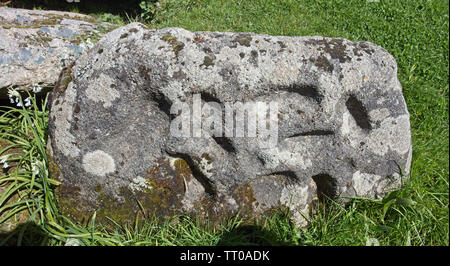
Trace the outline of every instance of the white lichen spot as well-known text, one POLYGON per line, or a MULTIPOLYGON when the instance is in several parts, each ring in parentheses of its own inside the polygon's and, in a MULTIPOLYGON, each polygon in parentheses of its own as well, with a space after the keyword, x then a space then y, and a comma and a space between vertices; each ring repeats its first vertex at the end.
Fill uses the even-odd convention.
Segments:
POLYGON ((352 183, 357 196, 366 197, 371 197, 375 196, 374 193, 374 187, 376 184, 381 178, 381 176, 372 174, 364 173, 360 173, 362 172, 358 171, 353 174, 352 183))
POLYGON ((131 184, 130 182, 129 187, 132 191, 141 191, 148 190, 152 189, 152 186, 148 185, 147 180, 139 175, 131 180, 131 184))
POLYGON ((114 80, 107 76, 102 73, 98 78, 91 83, 86 90, 86 96, 91 100, 95 102, 103 102, 103 107, 108 108, 112 106, 112 102, 116 99, 120 97, 119 92, 113 88, 114 84, 114 80))
POLYGON ((82 163, 84 170, 89 173, 98 176, 104 176, 115 171, 115 163, 113 158, 108 154, 100 150, 95 150, 97 151, 87 153, 83 156, 82 163))

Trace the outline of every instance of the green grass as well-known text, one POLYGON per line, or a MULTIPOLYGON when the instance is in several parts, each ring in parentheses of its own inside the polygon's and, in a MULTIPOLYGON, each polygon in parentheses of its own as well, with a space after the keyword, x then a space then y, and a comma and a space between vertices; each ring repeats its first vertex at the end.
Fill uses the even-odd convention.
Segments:
POLYGON ((10 193, 20 195, 15 205, 4 208, 11 202, 0 199, 0 213, 13 213, 9 222, 22 207, 30 213, 30 222, 5 235, 10 237, 5 244, 35 244, 64 245, 69 238, 77 238, 85 245, 227 245, 250 244, 295 245, 365 245, 369 238, 376 238, 381 245, 449 245, 449 111, 448 107, 449 47, 449 0, 390 0, 375 2, 356 0, 315 1, 311 0, 286 1, 188 0, 164 0, 148 25, 155 28, 180 27, 193 31, 207 30, 212 31, 254 32, 275 35, 319 35, 333 37, 342 37, 355 41, 370 41, 383 47, 395 57, 399 67, 399 77, 411 117, 413 145, 413 158, 410 179, 401 190, 380 201, 364 199, 353 199, 346 208, 332 202, 316 207, 308 230, 294 230, 284 213, 269 218, 266 223, 254 226, 243 226, 239 220, 224 221, 222 228, 218 230, 211 226, 203 226, 188 217, 180 216, 159 224, 155 221, 137 221, 134 225, 118 226, 111 232, 94 223, 83 226, 75 225, 59 214, 55 206, 50 181, 44 176, 46 164, 42 149, 45 145, 46 111, 39 106, 0 113, 0 138, 10 141, 11 145, 19 145, 26 153, 14 159, 27 170, 18 174, 23 178, 12 180, 10 175, 0 176, 0 184, 7 183, 10 193), (33 178, 31 162, 41 161, 42 168, 41 175, 33 178), (31 121, 35 121, 36 129, 31 131, 31 121))

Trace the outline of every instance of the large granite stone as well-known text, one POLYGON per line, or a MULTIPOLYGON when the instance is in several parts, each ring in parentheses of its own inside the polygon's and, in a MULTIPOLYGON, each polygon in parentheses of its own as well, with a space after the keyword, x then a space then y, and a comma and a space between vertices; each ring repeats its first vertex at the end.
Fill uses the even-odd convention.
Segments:
MULTIPOLYGON (((344 199, 354 196, 379 198, 400 186, 402 177, 408 177, 412 153, 409 116, 398 78, 396 61, 385 49, 367 42, 354 42, 340 38, 271 36, 249 33, 190 32, 179 28, 152 30, 138 23, 133 23, 107 34, 87 53, 83 55, 61 75, 61 79, 52 94, 49 127, 48 150, 52 176, 63 182, 57 192, 61 209, 77 220, 87 219, 96 210, 98 219, 109 217, 121 222, 132 221, 137 211, 162 216, 185 212, 215 221, 238 212, 245 218, 252 219, 274 209, 288 209, 295 226, 304 226, 311 206, 323 196, 344 199), (215 130, 227 122, 241 119, 218 112, 227 104, 256 102, 279 104, 274 117, 257 108, 261 116, 256 137, 229 135, 214 135, 208 126, 199 137, 194 129, 188 136, 177 136, 174 132, 185 122, 195 128, 195 122, 189 123, 191 118, 212 122, 215 130), (260 125, 277 126, 270 143, 265 141, 260 125), (195 106, 200 101, 205 105, 201 116, 195 106)), ((247 122, 245 128, 248 134, 254 124, 247 122)))

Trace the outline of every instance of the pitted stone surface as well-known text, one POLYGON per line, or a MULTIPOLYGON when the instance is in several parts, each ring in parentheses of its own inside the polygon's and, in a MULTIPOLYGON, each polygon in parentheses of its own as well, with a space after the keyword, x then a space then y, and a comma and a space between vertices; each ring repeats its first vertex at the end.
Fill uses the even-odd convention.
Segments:
POLYGON ((52 93, 49 126, 49 152, 57 167, 53 174, 62 181, 58 194, 66 212, 76 218, 87 217, 97 209, 97 217, 106 216, 132 220, 142 206, 148 213, 166 215, 176 212, 186 212, 204 217, 218 218, 238 212, 249 218, 255 218, 272 209, 287 207, 296 226, 304 226, 309 208, 324 195, 334 198, 357 196, 379 198, 400 185, 401 173, 408 177, 412 153, 409 116, 397 74, 397 66, 393 57, 384 49, 371 43, 319 37, 285 37, 245 33, 191 32, 178 28, 151 30, 138 23, 131 23, 106 35, 61 76, 69 76, 70 83, 66 87, 61 81, 52 93), (206 134, 201 137, 175 137, 169 133, 171 122, 180 117, 170 113, 170 107, 177 101, 192 103, 194 94, 200 94, 203 102, 229 103, 255 101, 279 103, 277 146, 262 149, 254 138, 214 137, 206 134))
POLYGON ((0 98, 6 98, 7 88, 22 89, 31 89, 35 84, 44 88, 51 87, 57 81, 59 74, 64 67, 77 58, 106 32, 113 29, 113 25, 106 23, 99 23, 92 17, 85 15, 67 12, 53 11, 31 10, 0 7, 0 73, 0 98))

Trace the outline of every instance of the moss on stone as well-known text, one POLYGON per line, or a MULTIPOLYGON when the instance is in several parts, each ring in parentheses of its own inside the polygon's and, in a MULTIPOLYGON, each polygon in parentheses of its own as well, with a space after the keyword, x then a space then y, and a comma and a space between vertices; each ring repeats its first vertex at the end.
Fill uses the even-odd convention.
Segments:
POLYGON ((169 34, 166 34, 162 36, 161 39, 162 40, 170 43, 178 41, 177 40, 177 38, 176 37, 169 34))
POLYGON ((61 181, 60 178, 60 174, 61 174, 60 170, 53 157, 47 149, 46 151, 48 166, 49 175, 50 179, 61 181))
POLYGON ((252 37, 248 34, 240 34, 232 41, 235 42, 236 42, 243 46, 249 47, 252 40, 252 37))
POLYGON ((6 29, 16 28, 23 29, 34 29, 39 28, 43 26, 50 26, 48 25, 22 25, 10 24, 6 24, 1 26, 3 27, 1 28, 6 29))
POLYGON ((89 33, 83 34, 78 35, 72 43, 79 45, 80 44, 87 41, 88 39, 94 44, 98 42, 102 37, 102 34, 95 31, 90 31, 89 33))
POLYGON ((176 37, 169 34, 166 34, 162 36, 161 39, 162 40, 169 43, 171 45, 172 49, 176 56, 178 56, 178 53, 184 48, 185 44, 177 39, 176 37))
POLYGON ((120 224, 132 223, 135 219, 135 216, 139 210, 137 201, 132 191, 122 186, 119 191, 119 195, 124 199, 123 202, 119 202, 113 197, 104 193, 103 191, 100 191, 97 199, 97 203, 96 220, 101 223, 107 226, 109 225, 112 226, 113 224, 111 220, 120 224))
POLYGON ((239 204, 239 211, 242 216, 242 217, 247 218, 251 216, 252 217, 254 204, 258 203, 257 202, 256 198, 254 196, 254 192, 252 187, 250 183, 247 182, 240 186, 236 188, 234 192, 233 191, 233 196, 238 204, 239 204))
POLYGON ((93 208, 87 208, 85 203, 80 197, 80 188, 77 186, 62 184, 55 189, 55 195, 58 208, 61 213, 75 221, 80 222, 78 223, 82 224, 86 223, 89 219, 93 212, 93 208))
POLYGON ((95 186, 94 191, 98 193, 101 193, 103 190, 101 185, 99 184, 95 186))

